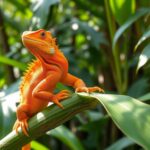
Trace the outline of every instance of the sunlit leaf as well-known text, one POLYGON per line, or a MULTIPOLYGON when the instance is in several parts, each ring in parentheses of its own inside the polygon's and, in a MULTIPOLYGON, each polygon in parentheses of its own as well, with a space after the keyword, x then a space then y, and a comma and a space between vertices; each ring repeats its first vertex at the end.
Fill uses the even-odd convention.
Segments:
POLYGON ((150 44, 148 44, 143 50, 139 57, 138 66, 137 67, 137 71, 143 66, 145 65, 150 58, 150 44))
POLYGON ((140 101, 128 96, 119 95, 95 94, 95 93, 90 96, 96 97, 98 101, 102 103, 108 113, 115 123, 119 128, 124 133, 135 141, 139 144, 144 148, 148 150, 150 146, 150 141, 149 143, 150 135, 149 133, 150 129, 150 125, 149 127, 150 121, 150 106, 144 103, 140 102, 140 101))
POLYGON ((2 88, 3 87, 5 83, 5 79, 3 78, 1 79, 0 80, 0 88, 2 88))
POLYGON ((148 31, 146 31, 139 40, 138 42, 135 46, 134 50, 138 50, 137 49, 142 42, 146 40, 146 39, 150 37, 150 30, 148 31))
POLYGON ((150 13, 150 9, 148 8, 142 8, 144 9, 140 9, 133 15, 119 28, 115 34, 114 38, 113 39, 113 46, 112 44, 113 49, 114 49, 117 42, 119 38, 127 28, 128 28, 136 21, 141 17, 149 13, 150 13))
POLYGON ((135 0, 121 0, 115 1, 117 0, 111 0, 109 1, 111 9, 115 17, 115 18, 120 25, 122 25, 126 20, 127 22, 127 20, 135 11, 135 0))
POLYGON ((33 148, 35 150, 50 150, 50 148, 48 148, 42 144, 36 141, 32 141, 31 144, 31 148, 33 148))
POLYGON ((58 127, 53 130, 48 132, 47 134, 48 134, 55 137, 61 141, 71 149, 69 150, 84 150, 84 148, 78 138, 70 131, 64 126, 59 126, 61 127, 58 127))

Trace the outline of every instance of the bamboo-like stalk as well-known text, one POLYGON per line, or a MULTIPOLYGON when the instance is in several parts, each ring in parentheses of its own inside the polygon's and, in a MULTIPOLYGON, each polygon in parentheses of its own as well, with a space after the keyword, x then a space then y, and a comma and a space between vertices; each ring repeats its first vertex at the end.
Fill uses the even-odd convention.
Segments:
MULTIPOLYGON (((6 32, 6 30, 4 26, 4 21, 5 21, 3 17, 3 12, 1 8, 0 9, 0 44, 2 44, 2 49, 0 49, 0 53, 3 55, 8 54, 6 53, 10 52, 10 46, 8 42, 8 36, 6 32)), ((13 67, 9 65, 4 65, 5 69, 5 75, 6 83, 9 84, 14 82, 15 78, 13 71, 13 67)))
POLYGON ((25 136, 22 132, 21 127, 19 130, 19 134, 16 134, 15 130, 10 133, 0 141, 0 150, 12 150, 12 148, 16 150, 20 149, 22 146, 34 139, 40 136, 44 133, 60 125, 66 121, 70 119, 76 114, 84 110, 93 108, 97 105, 98 101, 94 98, 90 97, 83 97, 76 94, 72 94, 74 95, 70 98, 66 100, 61 102, 63 104, 64 108, 63 110, 56 106, 57 105, 52 105, 48 107, 41 112, 40 112, 30 119, 28 123, 29 125, 29 137, 25 136))
MULTIPOLYGON (((121 68, 120 64, 119 51, 117 44, 113 50, 112 48, 112 53, 113 57, 114 65, 112 69, 112 71, 114 79, 118 93, 122 94, 123 93, 122 84, 122 79, 121 68)), ((116 27, 115 22, 112 15, 110 9, 109 2, 110 1, 106 0, 104 2, 106 13, 107 20, 108 24, 108 28, 109 30, 111 43, 112 43, 114 36, 114 35, 116 31, 116 27)))

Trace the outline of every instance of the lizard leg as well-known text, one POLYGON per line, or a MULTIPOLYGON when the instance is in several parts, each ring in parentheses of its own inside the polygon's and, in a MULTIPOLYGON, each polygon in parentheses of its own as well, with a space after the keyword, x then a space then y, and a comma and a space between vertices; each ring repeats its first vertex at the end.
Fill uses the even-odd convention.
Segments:
POLYGON ((28 114, 29 110, 29 105, 24 104, 20 104, 22 105, 18 106, 17 111, 17 120, 14 125, 13 128, 13 130, 15 130, 17 134, 18 132, 19 127, 21 127, 23 133, 27 136, 29 136, 27 129, 28 131, 28 125, 27 121, 29 118, 28 114))
POLYGON ((75 88, 75 92, 87 92, 88 93, 96 91, 100 92, 104 92, 104 90, 99 87, 96 86, 92 87, 87 87, 83 80, 80 79, 74 76, 69 73, 68 73, 66 77, 66 78, 61 81, 63 84, 71 86, 75 88))
POLYGON ((60 101, 70 96, 69 91, 65 90, 62 91, 57 94, 53 94, 53 90, 55 89, 56 85, 60 80, 61 76, 61 73, 56 72, 54 71, 50 71, 46 78, 42 80, 38 84, 34 89, 32 93, 33 97, 44 100, 48 102, 51 101, 53 102, 61 108, 62 108, 64 107, 60 104, 59 100, 60 101), (51 84, 48 84, 49 83, 51 84))
POLYGON ((70 92, 67 90, 63 90, 53 96, 51 101, 52 101, 61 108, 63 109, 64 108, 63 105, 58 101, 61 101, 69 97, 70 97, 70 92))

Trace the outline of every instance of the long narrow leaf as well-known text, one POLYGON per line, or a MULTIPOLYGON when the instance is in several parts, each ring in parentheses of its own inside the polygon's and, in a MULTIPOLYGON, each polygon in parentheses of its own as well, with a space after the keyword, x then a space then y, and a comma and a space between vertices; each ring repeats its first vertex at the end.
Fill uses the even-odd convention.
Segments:
POLYGON ((150 37, 150 30, 148 31, 146 31, 139 40, 137 44, 135 46, 134 51, 136 51, 140 44, 148 38, 150 37))
POLYGON ((150 100, 150 92, 144 95, 139 98, 140 101, 146 101, 150 100))
POLYGON ((19 69, 24 71, 26 69, 26 65, 17 61, 4 56, 0 56, 0 63, 2 63, 13 66, 19 68, 19 69))
POLYGON ((113 41, 113 46, 112 44, 113 49, 114 49, 117 42, 119 38, 128 27, 129 27, 137 20, 141 17, 148 13, 150 13, 150 9, 148 8, 144 8, 142 9, 141 9, 138 11, 127 20, 129 21, 127 21, 119 28, 115 34, 113 41))
POLYGON ((110 146, 107 148, 105 149, 108 150, 123 150, 123 149, 128 147, 129 146, 134 144, 134 142, 130 139, 126 137, 124 137, 118 140, 118 141, 114 143, 110 146))
POLYGON ((32 141, 31 144, 31 148, 33 148, 35 150, 50 150, 50 148, 48 148, 42 144, 36 141, 32 141))
POLYGON ((141 67, 145 65, 150 58, 150 44, 148 44, 143 50, 139 57, 138 65, 136 71, 138 71, 141 67))

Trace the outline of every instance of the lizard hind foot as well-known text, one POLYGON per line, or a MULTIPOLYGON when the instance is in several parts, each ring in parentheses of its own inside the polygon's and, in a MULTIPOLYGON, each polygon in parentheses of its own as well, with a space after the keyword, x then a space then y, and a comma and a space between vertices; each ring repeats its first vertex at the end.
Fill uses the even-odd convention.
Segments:
POLYGON ((84 92, 89 93, 97 91, 103 93, 104 93, 104 90, 101 88, 97 86, 93 86, 95 87, 82 87, 76 88, 75 92, 77 93, 78 92, 84 92))
POLYGON ((70 91, 66 90, 63 90, 61 91, 55 95, 53 97, 52 101, 58 106, 63 109, 64 109, 63 105, 58 101, 61 101, 69 97, 70 97, 71 93, 70 95, 70 91))
POLYGON ((24 119, 20 121, 18 120, 16 121, 13 127, 13 131, 14 129, 18 135, 18 129, 21 127, 23 133, 27 136, 29 136, 28 132, 27 129, 28 131, 28 126, 27 119, 24 119))

